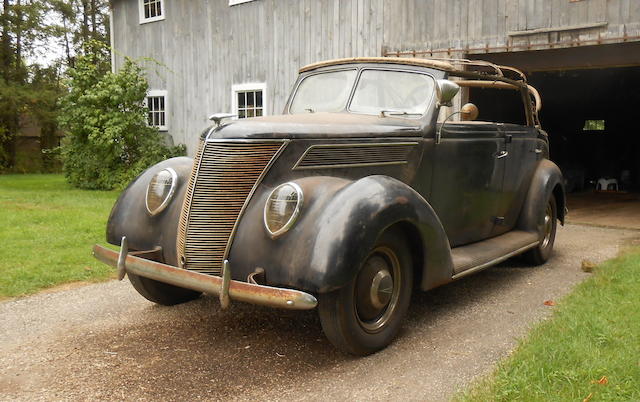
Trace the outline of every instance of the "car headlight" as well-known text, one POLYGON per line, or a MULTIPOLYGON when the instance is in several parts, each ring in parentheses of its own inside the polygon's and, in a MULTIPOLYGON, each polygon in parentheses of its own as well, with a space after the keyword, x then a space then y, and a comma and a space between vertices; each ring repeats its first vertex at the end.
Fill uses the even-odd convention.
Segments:
POLYGON ((264 212, 264 223, 266 229, 272 237, 276 237, 288 231, 294 224, 300 212, 303 201, 303 192, 299 185, 293 182, 289 182, 276 187, 270 194, 265 205, 264 212))
POLYGON ((165 168, 156 173, 152 178, 147 188, 146 195, 146 208, 150 215, 155 215, 161 212, 166 208, 174 194, 178 183, 178 176, 174 169, 170 168, 165 168))

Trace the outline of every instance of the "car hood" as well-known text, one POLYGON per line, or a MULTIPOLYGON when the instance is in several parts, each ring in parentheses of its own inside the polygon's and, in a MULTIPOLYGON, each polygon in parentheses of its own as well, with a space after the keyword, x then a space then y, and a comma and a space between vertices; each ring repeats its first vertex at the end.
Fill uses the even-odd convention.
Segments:
POLYGON ((268 116, 231 121, 216 128, 210 138, 227 139, 299 138, 358 137, 418 136, 422 134, 422 120, 392 117, 384 117, 346 113, 310 113, 304 114, 268 116))

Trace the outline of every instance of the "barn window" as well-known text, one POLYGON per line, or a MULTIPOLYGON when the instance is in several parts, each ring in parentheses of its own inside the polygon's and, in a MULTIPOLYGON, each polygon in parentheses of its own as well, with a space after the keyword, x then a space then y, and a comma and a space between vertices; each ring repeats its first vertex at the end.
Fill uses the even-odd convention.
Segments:
POLYGON ((246 84, 234 85, 232 89, 232 102, 234 113, 240 118, 259 117, 267 114, 266 101, 266 84, 262 83, 255 84, 246 84))
POLYGON ((604 131, 605 129, 605 120, 585 120, 585 125, 584 123, 583 131, 604 131))
POLYGON ((167 106, 167 90, 150 90, 147 95, 146 100, 146 106, 148 110, 148 125, 156 127, 161 131, 168 131, 167 106))
POLYGON ((164 0, 139 0, 139 6, 140 22, 141 24, 155 21, 164 20, 165 18, 164 0))
POLYGON ((231 6, 244 3, 250 2, 256 0, 229 0, 229 6, 231 6))

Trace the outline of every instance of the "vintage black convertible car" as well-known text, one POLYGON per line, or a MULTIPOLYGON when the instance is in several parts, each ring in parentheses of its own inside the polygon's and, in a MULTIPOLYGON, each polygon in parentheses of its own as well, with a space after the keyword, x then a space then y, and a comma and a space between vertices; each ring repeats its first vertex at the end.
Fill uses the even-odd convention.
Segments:
POLYGON ((194 299, 203 292, 218 295, 224 309, 233 300, 290 309, 318 309, 323 329, 330 341, 343 351, 364 356, 388 345, 400 329, 414 287, 426 291, 521 254, 533 264, 542 264, 551 256, 557 221, 563 222, 566 209, 562 175, 557 166, 549 160, 548 139, 537 118, 541 99, 519 70, 480 61, 388 58, 355 58, 329 61, 303 67, 282 115, 222 122, 224 115, 212 115, 217 124, 203 132, 194 158, 174 158, 155 165, 139 176, 121 195, 108 218, 107 242, 121 246, 120 253, 95 245, 94 256, 118 269, 120 279, 126 274, 137 291, 151 301, 168 306, 194 299), (512 114, 522 115, 520 125, 508 122, 512 114), (498 121, 480 121, 484 110, 498 121), (466 102, 477 98, 481 107, 466 102), (509 101, 500 107, 502 94, 509 101))

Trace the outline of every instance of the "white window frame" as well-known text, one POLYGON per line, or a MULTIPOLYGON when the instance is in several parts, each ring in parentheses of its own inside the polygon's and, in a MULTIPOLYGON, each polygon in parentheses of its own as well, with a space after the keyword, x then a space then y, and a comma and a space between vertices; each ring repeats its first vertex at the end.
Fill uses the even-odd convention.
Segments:
POLYGON ((161 5, 161 14, 158 16, 147 18, 145 18, 144 9, 144 0, 138 0, 139 8, 139 24, 143 24, 153 22, 160 21, 165 19, 166 11, 166 7, 165 0, 159 0, 161 5))
POLYGON ((256 0, 229 0, 229 6, 232 6, 249 2, 254 1, 256 0))
MULTIPOLYGON (((232 113, 238 115, 238 103, 237 96, 238 92, 255 91, 262 91, 262 115, 265 116, 269 113, 267 98, 267 86, 265 82, 261 83, 252 83, 236 84, 232 85, 232 113)), ((234 119, 238 119, 237 115, 234 119)))
MULTIPOLYGON (((148 109, 148 97, 164 97, 164 110, 165 124, 160 126, 151 126, 153 127, 157 127, 159 131, 165 132, 168 131, 169 125, 169 117, 168 110, 169 112, 168 91, 164 90, 153 89, 148 91, 145 98, 145 105, 148 109)), ((147 120, 147 125, 149 125, 148 122, 148 117, 147 120)))

